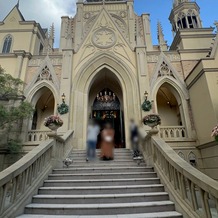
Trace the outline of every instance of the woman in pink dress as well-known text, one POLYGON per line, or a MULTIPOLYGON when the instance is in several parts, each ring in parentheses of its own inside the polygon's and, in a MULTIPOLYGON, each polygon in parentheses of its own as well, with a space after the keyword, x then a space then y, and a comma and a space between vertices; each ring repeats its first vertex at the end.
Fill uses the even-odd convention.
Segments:
POLYGON ((111 125, 112 124, 106 124, 101 132, 101 144, 100 142, 101 151, 100 158, 103 160, 113 160, 114 158, 114 138, 115 132, 111 125))

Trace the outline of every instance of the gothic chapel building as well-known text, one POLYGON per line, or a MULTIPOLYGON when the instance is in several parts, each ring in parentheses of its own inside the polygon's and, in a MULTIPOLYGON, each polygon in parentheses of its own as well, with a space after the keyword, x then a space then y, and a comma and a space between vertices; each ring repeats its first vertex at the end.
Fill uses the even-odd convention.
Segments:
MULTIPOLYGON (((173 43, 169 47, 165 40, 161 24, 158 22, 158 45, 153 45, 152 41, 149 14, 137 15, 134 11, 134 0, 78 0, 76 16, 72 18, 64 15, 61 19, 60 44, 58 48, 54 48, 54 26, 44 30, 36 21, 25 20, 17 4, 0 24, 0 65, 8 73, 25 81, 24 96, 36 109, 31 120, 23 122, 22 137, 27 151, 45 138, 48 129, 43 124, 45 118, 52 114, 56 114, 58 105, 62 102, 62 95, 65 94, 65 102, 69 107, 68 113, 60 115, 64 122, 63 126, 58 129, 59 133, 63 133, 70 129, 74 130, 74 141, 73 146, 77 149, 85 149, 87 125, 90 118, 103 119, 112 119, 116 133, 116 145, 120 148, 130 148, 129 137, 129 120, 134 119, 140 126, 143 116, 152 113, 156 113, 160 115, 162 121, 158 133, 180 156, 214 179, 218 180, 218 145, 211 137, 211 131, 218 121, 218 101, 217 97, 218 83, 218 38, 212 27, 203 27, 201 22, 200 9, 197 2, 189 0, 174 0, 169 18, 174 36, 173 43), (144 92, 148 93, 148 100, 153 103, 150 111, 144 112, 141 107, 145 99, 144 92), (105 103, 104 98, 110 99, 105 103)), ((150 128, 143 126, 145 130, 150 128)), ((218 23, 214 24, 218 27, 218 23)))

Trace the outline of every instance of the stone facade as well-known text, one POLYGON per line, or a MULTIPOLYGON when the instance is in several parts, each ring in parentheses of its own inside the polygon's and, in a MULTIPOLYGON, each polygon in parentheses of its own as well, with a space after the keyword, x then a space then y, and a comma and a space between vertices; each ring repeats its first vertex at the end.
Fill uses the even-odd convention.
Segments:
MULTIPOLYGON (((164 122, 160 127, 160 134, 177 152, 180 156, 188 161, 195 158, 196 162, 195 166, 213 177, 211 172, 212 164, 204 164, 205 158, 212 157, 214 149, 210 148, 215 146, 210 135, 211 130, 218 120, 218 102, 216 98, 218 73, 217 50, 218 39, 211 28, 203 28, 200 19, 199 8, 196 2, 186 1, 175 1, 169 18, 172 24, 175 37, 169 49, 164 39, 161 23, 158 24, 158 45, 152 45, 149 15, 144 13, 140 17, 134 13, 133 0, 123 1, 85 1, 79 0, 77 4, 77 13, 73 19, 65 16, 61 18, 60 45, 58 49, 53 49, 54 37, 54 29, 52 25, 49 30, 42 29, 39 23, 29 21, 25 21, 18 7, 14 7, 4 20, 0 24, 0 65, 9 73, 24 80, 26 84, 24 91, 26 98, 37 108, 33 119, 23 124, 23 140, 28 141, 27 135, 46 130, 43 126, 43 121, 46 116, 57 113, 57 104, 62 102, 61 96, 64 92, 66 97, 65 102, 70 108, 69 113, 60 116, 64 120, 64 124, 58 131, 63 133, 70 129, 74 130, 74 147, 84 149, 86 145, 86 129, 89 118, 96 115, 92 110, 97 94, 106 89, 113 91, 120 104, 118 127, 121 135, 119 147, 130 148, 129 137, 129 121, 132 117, 140 126, 142 117, 149 113, 160 113, 164 122), (151 112, 143 112, 140 107, 144 101, 144 91, 148 91, 148 100, 152 101, 153 106, 151 112), (12 40, 9 51, 4 52, 4 44, 8 35, 12 40), (211 42, 214 46, 211 51, 211 42), (202 154, 207 151, 207 155, 202 154)), ((214 159, 217 164, 218 153, 214 159)), ((213 172, 218 172, 217 167, 213 172)))

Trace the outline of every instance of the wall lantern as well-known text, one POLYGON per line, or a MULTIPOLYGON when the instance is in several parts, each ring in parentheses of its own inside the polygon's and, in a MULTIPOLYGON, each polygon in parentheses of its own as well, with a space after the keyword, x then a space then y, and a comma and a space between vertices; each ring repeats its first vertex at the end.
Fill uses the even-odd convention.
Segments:
POLYGON ((61 97, 62 99, 62 103, 66 104, 65 103, 65 97, 66 97, 64 93, 63 93, 61 97))
POLYGON ((148 97, 148 93, 146 90, 144 94, 145 98, 145 99, 141 107, 143 111, 147 112, 151 110, 152 106, 152 104, 148 99, 147 101, 148 97))
POLYGON ((58 108, 57 109, 59 114, 62 114, 60 115, 68 113, 69 109, 69 106, 65 103, 65 99, 66 97, 64 93, 63 93, 61 97, 62 101, 63 102, 59 105, 58 103, 58 108))

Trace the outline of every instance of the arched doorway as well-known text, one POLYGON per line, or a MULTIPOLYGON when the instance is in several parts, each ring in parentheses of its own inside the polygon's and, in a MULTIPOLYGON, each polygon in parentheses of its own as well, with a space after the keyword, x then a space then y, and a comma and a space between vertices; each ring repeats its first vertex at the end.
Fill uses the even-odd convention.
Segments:
POLYGON ((93 82, 89 92, 89 115, 88 113, 89 118, 94 119, 102 126, 107 122, 111 123, 115 131, 115 144, 116 148, 125 148, 125 134, 123 106, 123 95, 121 87, 115 75, 107 68, 103 68, 97 75, 93 82))
POLYGON ((75 72, 75 77, 73 78, 74 84, 72 87, 72 115, 70 121, 69 119, 70 128, 74 129, 74 141, 73 139, 74 148, 84 149, 86 148, 87 130, 88 121, 91 113, 91 106, 92 106, 97 94, 98 93, 105 88, 104 84, 103 82, 99 83, 98 82, 99 86, 94 85, 97 80, 104 81, 104 75, 102 73, 104 69, 108 70, 107 76, 108 75, 111 82, 108 80, 106 81, 109 89, 113 91, 118 97, 120 101, 121 107, 123 110, 125 126, 125 139, 126 148, 132 148, 129 140, 129 120, 132 118, 137 121, 141 120, 140 99, 138 85, 136 76, 130 68, 121 60, 117 61, 116 57, 108 52, 103 54, 101 53, 95 56, 90 60, 88 61, 80 68, 75 72))
POLYGON ((163 126, 178 126, 183 125, 183 123, 181 117, 180 111, 177 99, 176 98, 167 85, 168 84, 163 84, 159 89, 157 93, 157 104, 158 112, 161 117, 161 122, 163 126))
POLYGON ((54 114, 54 107, 55 103, 54 96, 50 89, 46 88, 48 87, 44 87, 42 88, 36 92, 34 100, 35 100, 35 111, 33 116, 32 125, 31 129, 34 130, 38 129, 39 130, 46 130, 48 129, 44 126, 44 122, 45 118, 53 114, 54 114))
POLYGON ((184 117, 184 113, 183 109, 182 100, 180 96, 176 90, 173 86, 167 83, 163 83, 159 88, 157 92, 156 101, 158 114, 160 115, 161 119, 160 134, 162 138, 169 139, 183 138, 187 137, 187 130, 185 121, 184 117))

